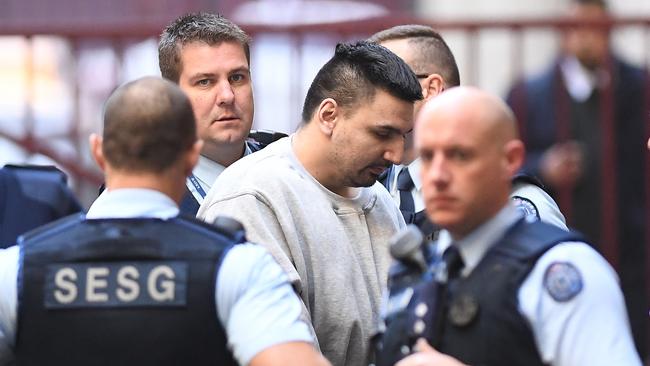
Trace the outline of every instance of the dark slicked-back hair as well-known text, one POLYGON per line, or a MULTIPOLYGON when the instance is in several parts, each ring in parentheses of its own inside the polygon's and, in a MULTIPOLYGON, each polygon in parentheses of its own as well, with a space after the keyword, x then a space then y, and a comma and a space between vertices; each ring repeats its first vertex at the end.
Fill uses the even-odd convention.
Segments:
POLYGON ((238 26, 226 18, 218 14, 204 13, 194 13, 179 17, 164 29, 161 35, 158 48, 159 56, 159 67, 163 77, 174 82, 178 83, 182 68, 181 59, 181 50, 184 45, 196 42, 204 43, 211 46, 226 42, 236 42, 242 45, 248 62, 250 65, 250 37, 238 26))
POLYGON ((191 148, 197 139, 194 115, 189 100, 177 85, 169 81, 156 77, 145 77, 126 84, 115 90, 107 100, 104 113, 103 154, 108 163, 115 169, 132 172, 160 173, 171 167, 185 152, 191 148))
POLYGON ((303 108, 302 115, 303 124, 309 122, 314 112, 323 100, 327 98, 332 98, 344 109, 344 113, 351 113, 359 103, 371 101, 377 89, 383 90, 395 97, 405 101, 412 102, 422 99, 421 87, 414 73, 401 59, 384 47, 376 44, 361 41, 353 44, 338 44, 333 57, 319 70, 308 91, 303 108))
POLYGON ((424 73, 436 73, 442 76, 447 86, 451 87, 460 85, 460 77, 458 67, 454 56, 447 44, 438 32, 429 26, 412 24, 410 25, 400 25, 376 33, 369 38, 368 41, 380 44, 388 41, 405 39, 412 44, 414 51, 414 70, 417 74, 424 73), (433 65, 434 70, 430 70, 433 65))

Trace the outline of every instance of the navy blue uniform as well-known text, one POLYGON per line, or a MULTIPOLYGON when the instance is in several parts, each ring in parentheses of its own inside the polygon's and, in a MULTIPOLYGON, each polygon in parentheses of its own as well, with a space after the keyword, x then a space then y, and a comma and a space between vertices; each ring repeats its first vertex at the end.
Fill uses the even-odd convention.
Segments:
POLYGON ((421 277, 403 263, 392 269, 389 281, 390 294, 385 317, 385 331, 379 339, 378 365, 391 365, 413 352, 412 348, 418 338, 424 338, 439 351, 455 358, 466 364, 489 365, 609 365, 613 364, 640 365, 640 360, 635 353, 622 295, 612 267, 577 235, 539 221, 531 222, 522 218, 522 214, 511 203, 492 218, 462 238, 453 241, 448 231, 442 231, 434 248, 426 252, 430 265, 421 277), (449 254, 456 252, 458 261, 446 260, 455 257, 449 254))
POLYGON ((67 179, 64 173, 52 166, 24 166, 6 165, 0 171, 0 248, 5 248, 15 244, 18 236, 30 230, 47 223, 83 210, 81 206, 67 185, 67 179))

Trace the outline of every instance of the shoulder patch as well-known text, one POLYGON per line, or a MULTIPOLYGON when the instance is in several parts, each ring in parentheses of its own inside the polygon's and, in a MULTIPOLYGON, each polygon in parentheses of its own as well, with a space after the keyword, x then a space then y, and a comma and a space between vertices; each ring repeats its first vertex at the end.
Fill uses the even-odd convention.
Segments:
POLYGON ((512 196, 511 199, 517 209, 524 213, 526 220, 530 222, 539 221, 540 217, 539 212, 535 204, 530 200, 524 197, 518 196, 512 196))
POLYGON ((544 277, 544 286, 553 299, 559 302, 565 302, 570 300, 580 293, 583 287, 583 284, 581 275, 577 268, 572 264, 567 262, 552 262, 546 270, 544 277))

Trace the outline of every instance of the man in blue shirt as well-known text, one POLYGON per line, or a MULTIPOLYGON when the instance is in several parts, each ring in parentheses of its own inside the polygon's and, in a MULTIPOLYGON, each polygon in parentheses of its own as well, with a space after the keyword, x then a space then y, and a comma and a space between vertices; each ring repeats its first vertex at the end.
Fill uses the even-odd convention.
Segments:
POLYGON ((108 100, 105 111, 103 137, 91 136, 91 150, 99 166, 105 171, 107 190, 91 207, 87 216, 70 217, 27 234, 19 245, 0 252, 0 365, 18 364, 124 364, 151 365, 155 364, 328 365, 327 361, 317 352, 308 326, 301 318, 301 305, 282 270, 263 248, 245 242, 244 234, 237 222, 221 220, 212 225, 179 217, 178 203, 185 193, 185 179, 196 163, 203 142, 197 139, 192 107, 183 92, 171 82, 149 77, 119 87, 108 100))

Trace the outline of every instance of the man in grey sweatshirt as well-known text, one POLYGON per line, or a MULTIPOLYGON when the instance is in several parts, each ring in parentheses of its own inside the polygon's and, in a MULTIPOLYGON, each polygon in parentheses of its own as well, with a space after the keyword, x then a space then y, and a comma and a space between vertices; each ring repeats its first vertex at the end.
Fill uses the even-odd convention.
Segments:
POLYGON ((317 74, 307 94, 302 115, 303 123, 296 133, 234 163, 219 176, 198 212, 198 217, 209 221, 220 215, 233 217, 243 223, 250 241, 265 245, 286 271, 302 299, 324 355, 336 366, 367 366, 369 341, 377 323, 382 292, 385 287, 389 262, 388 239, 404 225, 403 218, 388 192, 375 180, 390 164, 399 164, 403 157, 405 135, 412 129, 413 102, 422 98, 421 88, 414 73, 400 58, 381 46, 364 42, 354 44, 339 44, 334 55, 317 74))

